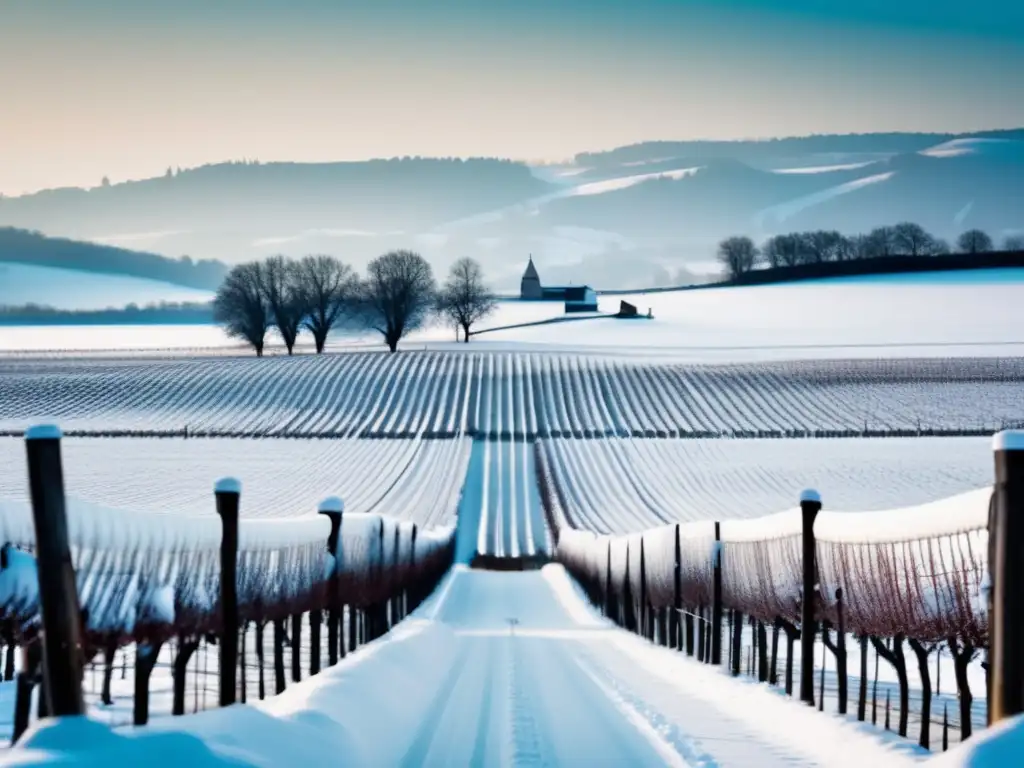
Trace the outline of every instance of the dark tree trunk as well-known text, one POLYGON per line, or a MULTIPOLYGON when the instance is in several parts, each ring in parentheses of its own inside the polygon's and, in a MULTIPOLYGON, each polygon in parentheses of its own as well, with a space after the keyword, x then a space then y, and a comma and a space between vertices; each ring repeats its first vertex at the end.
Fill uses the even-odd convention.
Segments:
POLYGON ((777 620, 786 635, 787 647, 787 653, 785 673, 785 691, 787 695, 792 695, 793 687, 793 654, 795 641, 800 638, 800 630, 794 625, 781 617, 777 620))
POLYGON ((868 676, 868 639, 866 635, 859 636, 860 654, 860 673, 858 697, 858 721, 865 722, 866 714, 867 680, 868 676))
POLYGON ((245 704, 247 700, 247 687, 246 674, 247 670, 246 657, 246 638, 248 625, 248 621, 242 621, 240 629, 240 649, 238 654, 240 671, 239 680, 240 686, 239 699, 240 703, 245 704))
POLYGON ((926 749, 930 749, 930 724, 932 689, 929 662, 929 655, 930 651, 917 641, 909 638, 908 642, 917 659, 922 688, 921 693, 921 721, 919 741, 919 745, 926 749))
POLYGON ((348 611, 348 619, 349 651, 354 652, 357 648, 357 636, 358 612, 350 604, 348 611))
POLYGON ((742 658, 741 660, 742 648, 743 614, 739 610, 734 610, 732 620, 731 655, 731 671, 733 676, 739 676, 741 670, 742 658))
POLYGON ((470 326, 467 322, 463 324, 464 338, 464 342, 469 344, 470 330, 470 326))
POLYGON ((149 685, 150 677, 156 663, 162 643, 157 642, 151 645, 141 644, 137 646, 135 669, 133 724, 137 726, 144 725, 148 722, 149 708, 149 685))
POLYGON ((114 663, 117 647, 116 643, 110 642, 103 650, 104 665, 101 698, 102 703, 107 706, 111 706, 113 703, 111 692, 111 685, 114 669, 114 663))
POLYGON ((13 642, 7 644, 5 655, 4 681, 12 681, 15 676, 15 657, 16 647, 13 642))
POLYGON ((291 673, 293 682, 301 682, 301 648, 302 614, 293 614, 291 618, 291 673))
POLYGON ((339 657, 339 644, 341 647, 341 653, 344 654, 344 646, 343 642, 339 642, 339 629, 341 624, 340 611, 333 607, 328 610, 327 618, 328 622, 328 664, 331 666, 337 664, 339 657))
POLYGON ((758 680, 763 683, 768 681, 767 635, 763 621, 757 620, 757 627, 758 680))
POLYGON ((948 643, 954 662, 955 677, 958 691, 960 718, 961 741, 970 738, 973 730, 972 713, 973 696, 971 690, 967 673, 969 665, 974 656, 975 649, 972 643, 966 640, 960 644, 955 637, 950 637, 948 643))
POLYGON ((172 666, 173 695, 172 700, 172 715, 180 716, 185 714, 185 700, 187 671, 188 663, 198 648, 200 642, 198 637, 189 639, 179 637, 177 651, 172 666))
POLYGON ((904 635, 898 634, 893 637, 893 649, 889 650, 878 638, 872 637, 871 639, 877 654, 889 662, 896 671, 898 677, 900 690, 900 704, 899 733, 902 737, 906 737, 909 711, 909 694, 905 656, 903 650, 904 635))
POLYGON ((687 656, 694 656, 694 618, 691 611, 687 611, 684 618, 684 623, 685 645, 687 656))
POLYGON ((258 665, 258 696, 259 700, 264 700, 265 696, 265 661, 264 638, 264 629, 265 625, 263 621, 259 620, 255 622, 255 636, 256 650, 258 665))
POLYGON ((273 621, 274 631, 273 636, 274 648, 275 694, 281 694, 285 689, 286 685, 284 655, 284 646, 286 641, 285 624, 285 619, 277 619, 273 621))
POLYGON ((310 636, 310 643, 311 647, 310 654, 309 668, 311 676, 318 674, 320 670, 321 659, 320 655, 321 627, 323 616, 323 611, 318 609, 309 612, 310 636))
POLYGON ((848 697, 847 656, 845 641, 845 636, 841 630, 837 630, 837 638, 834 643, 831 638, 831 625, 826 621, 822 621, 822 636, 825 647, 833 654, 836 663, 838 695, 838 712, 845 715, 847 713, 848 697))
POLYGON ((774 622, 772 628, 771 654, 769 676, 769 683, 776 686, 778 682, 777 669, 777 660, 780 628, 778 622, 774 622))

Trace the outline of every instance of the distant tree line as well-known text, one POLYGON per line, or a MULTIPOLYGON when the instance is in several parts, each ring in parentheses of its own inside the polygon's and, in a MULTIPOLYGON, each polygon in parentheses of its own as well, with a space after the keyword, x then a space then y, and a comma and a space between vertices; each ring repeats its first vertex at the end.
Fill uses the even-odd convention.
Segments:
POLYGON ((167 323, 174 324, 199 324, 212 322, 212 302, 159 302, 141 306, 131 303, 123 307, 110 307, 103 309, 62 309, 30 302, 22 305, 0 305, 0 324, 7 325, 30 324, 113 324, 122 323, 145 324, 167 323))
MULTIPOLYGON (((950 255, 956 253, 970 255, 993 252, 996 246, 989 234, 977 229, 967 230, 958 237, 955 252, 947 242, 930 234, 919 225, 911 222, 905 222, 890 226, 879 227, 864 235, 847 236, 833 230, 823 230, 774 235, 758 247, 750 237, 740 236, 729 237, 719 243, 717 256, 729 279, 735 281, 761 266, 771 269, 894 257, 921 257, 950 255)), ((1002 244, 1002 250, 1008 252, 1024 252, 1024 235, 1006 237, 1002 244)))
POLYGON ((350 266, 330 255, 311 255, 295 261, 279 254, 264 260, 237 265, 229 271, 213 302, 214 318, 230 336, 244 340, 262 357, 267 332, 275 327, 291 356, 299 334, 304 330, 311 334, 318 354, 322 353, 332 330, 342 325, 379 333, 391 352, 395 352, 402 338, 425 323, 430 316, 438 316, 462 331, 468 343, 471 326, 495 309, 495 298, 484 282, 482 271, 475 259, 462 258, 453 265, 446 282, 438 288, 429 263, 417 253, 401 250, 387 253, 370 262, 362 279, 350 266))
POLYGON ((187 256, 173 259, 155 254, 130 250, 96 243, 49 237, 38 232, 8 227, 0 227, 0 262, 19 263, 37 266, 71 269, 96 273, 130 276, 161 281, 202 290, 214 290, 224 277, 227 268, 222 262, 211 260, 194 260, 187 256))

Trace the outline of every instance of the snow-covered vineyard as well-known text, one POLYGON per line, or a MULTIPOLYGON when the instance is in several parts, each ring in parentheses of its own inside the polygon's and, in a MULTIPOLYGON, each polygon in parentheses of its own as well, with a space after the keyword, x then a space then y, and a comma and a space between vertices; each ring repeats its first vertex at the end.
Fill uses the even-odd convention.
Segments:
MULTIPOLYGON (((718 687, 694 661, 712 659, 712 606, 718 593, 722 667, 787 689, 803 684, 791 635, 801 623, 800 488, 817 487, 826 503, 815 522, 818 614, 828 643, 849 649, 813 662, 820 706, 887 707, 898 731, 938 751, 944 717, 955 741, 984 726, 985 686, 979 663, 990 629, 983 599, 988 562, 988 499, 993 478, 991 438, 968 436, 1024 421, 1024 359, 853 360, 694 366, 632 356, 460 351, 265 359, 125 360, 11 360, 0 369, 0 430, 14 433, 46 419, 81 433, 61 440, 70 535, 85 623, 88 704, 116 727, 138 720, 139 680, 144 678, 151 728, 188 732, 215 714, 169 717, 216 707, 217 647, 225 631, 219 603, 221 527, 211 489, 218 476, 241 479, 238 569, 241 676, 237 691, 272 719, 295 705, 292 684, 329 667, 316 691, 389 651, 357 652, 366 642, 387 650, 390 637, 411 637, 408 653, 432 670, 413 675, 394 659, 384 673, 423 684, 421 722, 391 747, 354 735, 365 764, 425 764, 458 751, 468 706, 479 729, 465 762, 476 765, 480 744, 514 743, 513 764, 582 754, 529 710, 564 689, 552 724, 574 711, 592 714, 590 744, 635 739, 623 721, 648 734, 625 752, 650 765, 837 764, 789 731, 751 736, 746 750, 723 748, 720 722, 739 722, 730 706, 714 721, 697 709, 679 710, 661 671, 690 663, 704 687, 718 687), (549 558, 564 566, 584 592, 557 571, 496 581, 467 563, 528 568, 549 558), (707 742, 680 735, 693 722, 704 723, 707 742), (877 667, 870 701, 866 693, 868 653, 877 667), (942 696, 926 670, 945 668, 942 696), (763 745, 780 758, 749 763, 763 745), (345 508, 335 532, 327 514, 345 508), (622 628, 651 642, 637 647, 622 628), (523 646, 509 643, 522 624, 523 646)), ((38 608, 25 439, 0 436, 0 535, 7 544, 0 565, 0 640, 10 649, 32 642, 38 608)), ((879 750, 883 764, 902 764, 880 728, 848 735, 852 755, 879 750)), ((27 723, 9 688, 0 698, 15 734, 27 723)), ((33 660, 8 653, 7 672, 33 660)), ((767 713, 789 704, 775 696, 763 702, 767 713)), ((408 701, 377 706, 418 707, 414 685, 408 701)), ((331 707, 364 694, 350 688, 331 707)))
POLYGON ((381 353, 356 353, 287 359, 214 358, 181 360, 5 360, 0 372, 0 430, 17 431, 38 418, 59 421, 66 431, 129 433, 133 432, 354 437, 449 437, 465 434, 495 437, 700 436, 919 430, 985 432, 1024 422, 1024 359, 840 360, 723 365, 682 365, 643 357, 500 352, 407 352, 394 357, 381 353))

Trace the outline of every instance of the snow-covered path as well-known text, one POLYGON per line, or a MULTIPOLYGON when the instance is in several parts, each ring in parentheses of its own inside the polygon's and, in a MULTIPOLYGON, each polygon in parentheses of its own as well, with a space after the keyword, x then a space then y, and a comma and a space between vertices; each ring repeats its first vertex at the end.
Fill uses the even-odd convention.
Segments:
POLYGON ((486 572, 458 565, 439 588, 408 620, 330 669, 265 701, 155 721, 146 728, 113 729, 96 721, 73 718, 41 721, 14 749, 0 755, 0 765, 187 765, 191 768, 296 765, 312 768, 342 763, 353 766, 619 766, 844 768, 916 766, 930 756, 910 742, 876 729, 822 713, 785 698, 769 688, 731 678, 722 672, 618 629, 594 613, 559 565, 529 572, 486 572))
POLYGON ((429 616, 450 629, 456 644, 453 659, 404 753, 402 765, 633 766, 786 766, 843 765, 843 736, 862 761, 874 752, 887 765, 911 764, 915 759, 847 725, 682 658, 679 654, 652 646, 608 624, 589 610, 559 567, 548 567, 542 572, 504 573, 457 569, 435 600, 429 616), (751 722, 749 705, 734 712, 729 703, 730 695, 750 697, 767 709, 764 723, 751 722), (838 730, 840 743, 820 744, 820 737, 807 737, 798 725, 809 715, 829 737, 838 730), (695 688, 710 685, 726 688, 714 697, 693 694, 695 688), (779 728, 780 714, 795 717, 798 727, 779 728), (668 676, 669 665, 681 665, 668 676))

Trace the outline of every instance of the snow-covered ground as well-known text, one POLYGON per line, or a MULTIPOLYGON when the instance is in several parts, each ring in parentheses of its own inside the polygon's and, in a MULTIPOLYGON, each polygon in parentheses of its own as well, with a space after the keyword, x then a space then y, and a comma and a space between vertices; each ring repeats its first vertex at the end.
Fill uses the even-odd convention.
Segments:
POLYGON ((113 729, 91 721, 50 721, 27 734, 21 745, 0 758, 2 764, 33 765, 188 764, 194 768, 230 765, 327 765, 344 756, 346 764, 358 766, 508 765, 807 766, 915 765, 927 757, 910 743, 843 719, 825 716, 763 688, 740 681, 615 629, 593 614, 558 566, 539 572, 507 574, 456 570, 411 620, 337 666, 265 703, 162 720, 144 729, 113 729))
POLYGON ((637 347, 671 349, 691 359, 725 360, 870 356, 874 357, 1019 354, 1024 344, 1024 308, 1017 298, 1024 286, 1024 270, 1008 269, 910 275, 845 278, 759 286, 599 297, 599 307, 606 311, 617 311, 620 299, 635 304, 643 315, 650 308, 655 319, 630 321, 604 320, 513 329, 485 334, 486 340, 594 348, 637 347))
POLYGON ((994 479, 989 438, 933 438, 879 439, 844 439, 766 440, 550 440, 542 442, 552 480, 562 491, 561 502, 576 527, 600 532, 631 533, 668 522, 760 517, 796 506, 801 490, 809 486, 818 489, 828 510, 885 510, 921 504, 990 485, 994 479))
MULTIPOLYGON (((236 477, 242 481, 241 515, 248 517, 283 517, 315 514, 321 500, 332 495, 343 497, 347 512, 374 513, 413 521, 428 527, 453 523, 471 452, 470 440, 289 440, 114 438, 65 438, 62 443, 65 488, 70 496, 102 506, 145 513, 214 514, 213 485, 222 476, 236 477)), ((21 439, 0 438, 0 500, 28 500, 25 446, 21 439)))
MULTIPOLYGON (((834 279, 762 286, 603 296, 598 301, 602 311, 615 313, 622 298, 653 314, 653 320, 626 321, 602 319, 493 330, 476 337, 471 345, 478 349, 504 348, 577 349, 669 355, 683 361, 722 361, 856 357, 1016 355, 1024 348, 1024 307, 1017 298, 1024 283, 1023 269, 976 271, 834 279)), ((0 329, 0 351, 59 350, 162 350, 166 352, 212 349, 243 353, 243 348, 212 326, 125 326, 121 327, 21 327, 0 329)), ((476 330, 496 329, 563 317, 563 306, 558 302, 502 301, 495 313, 476 330)), ((406 349, 453 344, 454 328, 432 325, 410 335, 404 343, 406 349)), ((330 344, 334 350, 381 347, 379 338, 338 333, 330 344)))

